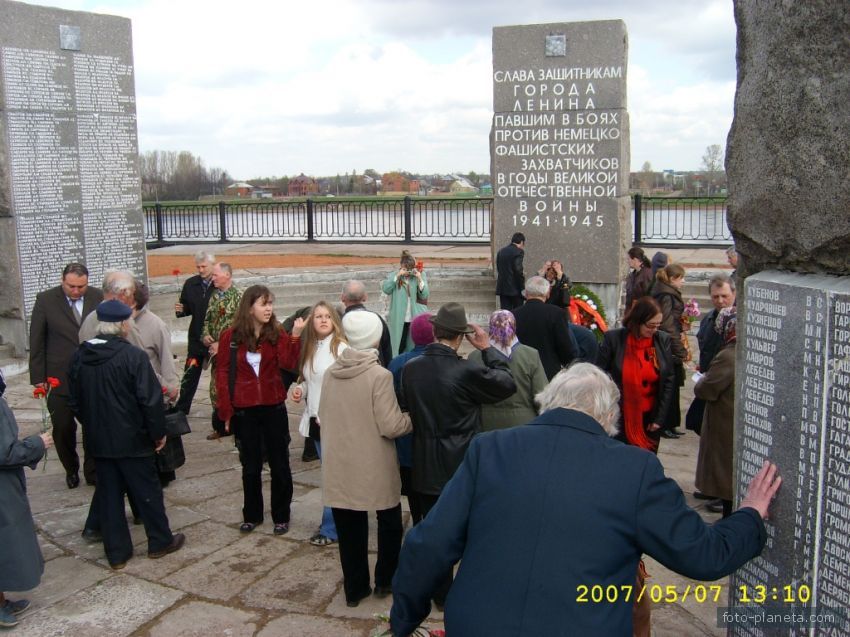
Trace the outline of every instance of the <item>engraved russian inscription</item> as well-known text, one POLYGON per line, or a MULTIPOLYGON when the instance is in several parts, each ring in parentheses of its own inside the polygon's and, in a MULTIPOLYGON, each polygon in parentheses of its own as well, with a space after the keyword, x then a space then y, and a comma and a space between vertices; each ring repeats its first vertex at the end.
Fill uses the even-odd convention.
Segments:
MULTIPOLYGON (((496 28, 494 32, 494 113, 492 135, 493 188, 496 199, 495 235, 499 245, 518 230, 527 235, 526 251, 534 262, 538 253, 548 257, 573 253, 592 240, 602 253, 619 251, 619 223, 617 199, 628 191, 627 114, 625 110, 625 65, 624 28, 620 22, 607 22, 496 28), (540 46, 514 47, 517 40, 539 41, 540 46), (546 30, 552 26, 564 31, 563 35, 546 30), (540 51, 536 57, 527 51, 540 51)), ((594 263, 590 260, 569 263, 574 280, 605 282, 617 281, 617 261, 594 263)))
MULTIPOLYGON (((850 424, 850 281, 833 277, 764 272, 746 279, 738 344, 736 438, 737 493, 740 501, 746 485, 766 458, 778 465, 784 480, 767 525, 768 541, 762 555, 743 566, 732 577, 732 591, 738 586, 780 588, 786 585, 811 587, 811 600, 799 601, 798 606, 847 608, 850 603, 850 424)), ((780 635, 766 627, 733 626, 731 635, 780 635)), ((810 635, 808 627, 793 627, 780 634, 810 635)))
POLYGON ((16 259, 21 278, 15 287, 20 289, 23 320, 27 320, 37 293, 56 284, 62 264, 79 260, 88 266, 92 283, 98 282, 108 268, 125 268, 144 278, 146 272, 138 168, 138 148, 133 70, 129 21, 123 18, 60 10, 9 2, 3 8, 9 20, 0 25, 0 78, 2 82, 0 117, 6 134, 0 145, 9 169, 8 199, 16 238, 5 258, 16 259), (36 31, 19 27, 27 24, 40 25, 36 31))

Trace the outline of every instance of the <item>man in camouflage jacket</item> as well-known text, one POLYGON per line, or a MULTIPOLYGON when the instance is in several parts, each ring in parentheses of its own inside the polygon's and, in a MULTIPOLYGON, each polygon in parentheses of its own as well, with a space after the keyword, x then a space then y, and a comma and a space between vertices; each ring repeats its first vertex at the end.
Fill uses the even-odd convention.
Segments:
MULTIPOLYGON (((218 418, 216 410, 217 401, 215 379, 219 337, 222 331, 231 326, 241 299, 241 292, 232 282, 232 267, 226 263, 218 263, 213 266, 212 281, 216 289, 209 301, 204 321, 202 333, 202 342, 209 348, 211 371, 210 394, 213 409, 212 420, 213 431, 206 439, 214 440, 227 435, 224 428, 224 422, 218 418)), ((221 354, 229 355, 228 351, 221 354)))

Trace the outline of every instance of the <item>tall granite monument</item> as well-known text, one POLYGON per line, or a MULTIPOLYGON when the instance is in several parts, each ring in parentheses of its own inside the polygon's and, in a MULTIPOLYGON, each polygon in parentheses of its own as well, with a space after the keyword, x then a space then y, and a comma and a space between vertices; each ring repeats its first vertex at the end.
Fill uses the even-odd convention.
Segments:
MULTIPOLYGON (((765 3, 754 0, 735 1, 738 36, 738 82, 733 125, 729 136, 726 166, 730 193, 728 220, 740 255, 738 274, 746 276, 738 304, 739 312, 736 377, 736 473, 738 501, 746 484, 766 458, 777 463, 784 480, 767 524, 768 542, 763 554, 740 569, 731 580, 730 606, 754 606, 772 612, 793 608, 850 610, 850 211, 850 39, 850 15, 843 0, 814 0, 804 3, 765 3)), ((739 622, 729 627, 730 635, 848 635, 850 624, 845 623, 783 624, 739 622)))
POLYGON ((526 235, 525 275, 533 275, 546 259, 559 259, 572 280, 593 285, 609 309, 618 306, 618 285, 625 272, 625 251, 630 246, 629 149, 629 128, 626 101, 627 31, 621 20, 498 27, 493 30, 494 115, 491 136, 491 169, 495 202, 492 238, 495 251, 507 244, 515 231, 526 235))
POLYGON ((91 283, 98 284, 107 268, 123 268, 145 278, 146 266, 140 191, 135 94, 130 20, 124 18, 54 9, 0 0, 0 282, 0 338, 14 344, 18 356, 25 352, 28 318, 38 292, 58 284, 64 264, 77 260, 88 266, 91 283))

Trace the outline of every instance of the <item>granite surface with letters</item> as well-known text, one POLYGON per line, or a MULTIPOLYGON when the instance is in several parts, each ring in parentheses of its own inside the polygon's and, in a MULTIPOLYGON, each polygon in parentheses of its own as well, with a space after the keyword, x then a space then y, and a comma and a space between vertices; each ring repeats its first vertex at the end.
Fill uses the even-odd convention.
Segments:
POLYGON ((63 266, 72 261, 82 261, 89 269, 91 282, 98 285, 107 269, 120 267, 146 278, 144 232, 139 180, 136 105, 130 20, 119 17, 56 9, 0 0, 0 213, 0 274, 6 284, 0 298, 0 335, 18 344, 26 335, 26 323, 37 293, 59 283, 63 266))

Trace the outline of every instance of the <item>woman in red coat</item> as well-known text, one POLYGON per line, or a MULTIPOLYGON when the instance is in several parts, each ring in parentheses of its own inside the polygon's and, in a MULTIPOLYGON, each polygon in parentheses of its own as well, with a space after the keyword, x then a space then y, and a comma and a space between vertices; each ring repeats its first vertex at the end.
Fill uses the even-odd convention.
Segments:
POLYGON ((271 474, 271 507, 275 536, 289 531, 290 510, 293 488, 288 449, 290 441, 285 403, 287 390, 282 381, 281 370, 296 368, 300 351, 300 334, 304 326, 304 319, 295 319, 291 336, 285 332, 273 313, 273 296, 267 287, 255 284, 244 292, 232 327, 221 333, 219 344, 216 383, 218 394, 218 414, 228 432, 232 429, 240 445, 240 459, 242 463, 243 499, 243 523, 239 529, 247 534, 263 521, 263 503, 261 473, 264 447, 267 453, 271 474), (235 362, 235 373, 230 371, 235 362))

